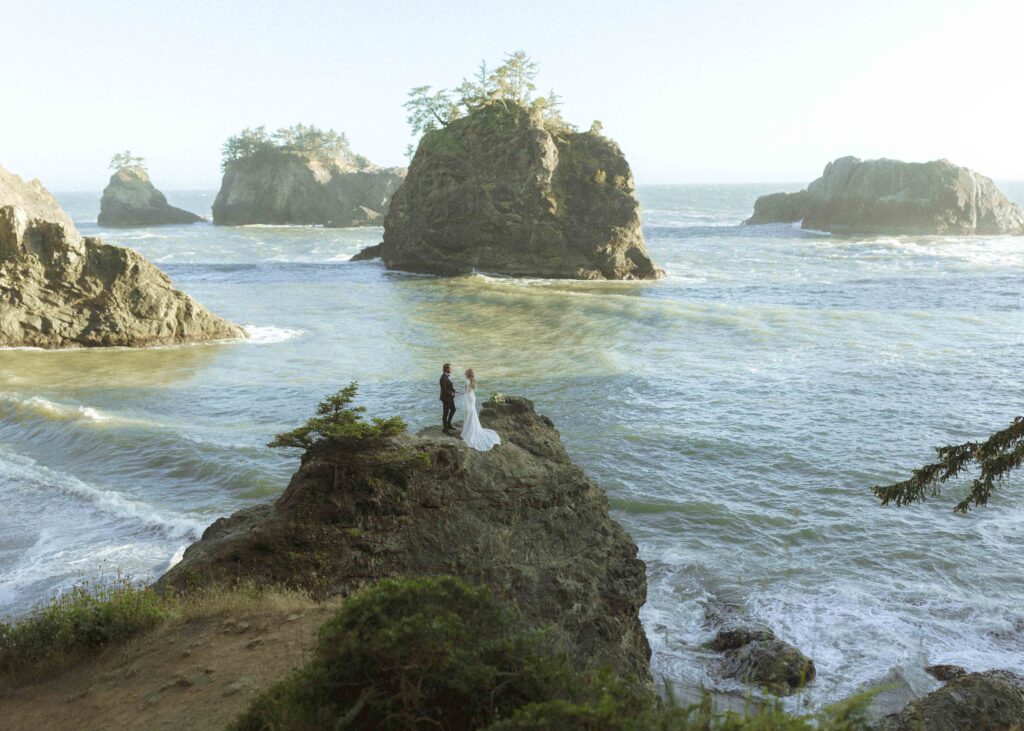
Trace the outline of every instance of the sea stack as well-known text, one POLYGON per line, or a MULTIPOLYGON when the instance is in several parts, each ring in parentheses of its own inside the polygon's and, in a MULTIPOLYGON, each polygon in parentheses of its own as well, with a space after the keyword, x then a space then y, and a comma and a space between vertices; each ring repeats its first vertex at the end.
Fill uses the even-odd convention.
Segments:
POLYGON ((338 471, 332 464, 333 454, 308 451, 283 494, 273 503, 247 508, 213 523, 156 584, 159 590, 187 591, 204 586, 248 581, 301 588, 319 596, 346 595, 383 578, 454 575, 472 583, 489 585, 500 596, 517 604, 528 626, 552 626, 581 666, 607 666, 650 682, 650 649, 638 616, 646 597, 645 564, 637 558, 637 545, 610 515, 606 494, 569 458, 550 419, 538 414, 529 400, 508 395, 487 400, 480 413, 481 424, 498 432, 503 442, 489 452, 478 452, 433 428, 391 439, 364 470, 338 471))
POLYGON ((471 109, 468 114, 422 136, 405 181, 395 195, 385 221, 381 255, 387 268, 448 276, 478 271, 525 277, 632 280, 657 279, 665 274, 647 255, 631 169, 618 146, 596 130, 580 133, 563 124, 549 124, 526 108, 508 99, 497 99, 471 109))
POLYGON ((97 221, 101 226, 122 227, 174 224, 189 224, 202 221, 202 217, 179 208, 169 205, 164 194, 154 187, 145 168, 138 166, 121 168, 114 173, 102 194, 100 214, 97 221))
POLYGON ((268 135, 262 129, 248 130, 228 140, 221 187, 213 206, 213 222, 218 225, 285 224, 320 225, 330 227, 348 227, 380 225, 394 193, 402 182, 405 172, 404 168, 382 168, 353 153, 343 135, 300 125, 268 135))
POLYGON ((99 346, 152 346, 246 337, 242 328, 213 314, 185 294, 174 289, 168 276, 133 250, 108 245, 96 238, 83 238, 54 198, 38 181, 27 182, 0 167, 0 347, 65 348, 99 346))
POLYGON ((753 214, 746 224, 802 222, 802 228, 851 235, 969 235, 1024 234, 1024 211, 1005 196, 989 178, 945 160, 915 163, 884 159, 863 161, 855 157, 842 157, 828 164, 822 176, 797 193, 776 193, 758 198, 753 214))

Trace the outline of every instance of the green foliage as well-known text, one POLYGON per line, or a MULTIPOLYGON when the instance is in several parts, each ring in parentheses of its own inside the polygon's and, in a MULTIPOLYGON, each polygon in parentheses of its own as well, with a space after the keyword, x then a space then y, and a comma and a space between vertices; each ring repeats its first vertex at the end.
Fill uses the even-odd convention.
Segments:
POLYGON ((113 156, 109 164, 109 168, 115 172, 127 171, 131 172, 146 173, 146 168, 142 157, 133 155, 129 149, 124 151, 113 156))
POLYGON ((520 50, 506 55, 504 62, 492 71, 488 69, 486 61, 482 61, 473 77, 464 79, 454 90, 441 89, 434 92, 431 86, 420 86, 411 90, 404 106, 408 113, 407 120, 414 135, 420 136, 431 130, 447 126, 453 121, 489 103, 500 103, 507 109, 511 105, 527 108, 535 119, 553 128, 569 128, 562 118, 560 111, 561 99, 553 90, 546 96, 534 98, 539 67, 525 52, 520 50))
POLYGON ((681 706, 670 699, 661 705, 646 688, 608 671, 582 672, 573 669, 569 659, 549 634, 523 628, 518 613, 499 602, 487 587, 473 587, 454 577, 382 581, 350 598, 320 630, 318 646, 310 663, 258 698, 232 727, 235 731, 308 730, 327 728, 374 729, 485 729, 492 731, 521 731, 547 729, 599 731, 747 731, 774 729, 781 731, 857 731, 868 727, 862 715, 870 696, 863 696, 810 716, 789 716, 778 703, 751 707, 746 715, 716 712, 709 695, 696 705, 681 706))
POLYGON ((419 728, 462 729, 479 728, 534 700, 572 694, 576 679, 564 654, 552 651, 550 639, 541 633, 520 630, 515 613, 497 601, 489 589, 472 587, 455 577, 402 580, 385 580, 348 599, 336 615, 321 628, 315 657, 309 665, 258 699, 233 727, 240 730, 271 729, 358 728, 414 729, 419 728))
POLYGON ((222 169, 226 169, 233 161, 249 158, 268 151, 300 152, 322 160, 346 159, 360 169, 368 168, 369 162, 365 157, 353 155, 346 136, 331 129, 324 130, 312 125, 308 126, 300 123, 289 127, 283 127, 269 134, 264 126, 243 129, 238 135, 230 136, 222 148, 222 169))
POLYGON ((0 623, 0 676, 9 676, 60 662, 78 651, 90 650, 126 639, 163 621, 167 611, 165 603, 151 590, 120 576, 113 584, 93 586, 84 582, 53 598, 46 604, 36 608, 23 618, 11 624, 0 623))
POLYGON ((973 464, 980 468, 980 476, 973 480, 967 494, 954 508, 954 512, 967 513, 972 505, 979 506, 986 505, 996 484, 1012 471, 1019 468, 1024 460, 1024 417, 1017 416, 1008 428, 995 433, 983 442, 973 441, 936 448, 938 461, 913 470, 910 478, 901 482, 871 488, 883 506, 894 503, 899 507, 918 502, 923 502, 927 497, 939 494, 941 484, 959 475, 973 464))

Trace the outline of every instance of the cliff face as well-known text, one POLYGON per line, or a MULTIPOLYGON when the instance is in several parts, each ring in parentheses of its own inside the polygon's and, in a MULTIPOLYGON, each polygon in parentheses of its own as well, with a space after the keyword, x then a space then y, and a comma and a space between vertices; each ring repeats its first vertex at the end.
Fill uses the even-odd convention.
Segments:
POLYGON ((501 434, 502 444, 488 453, 477 452, 433 429, 395 439, 368 473, 336 481, 330 466, 308 459, 276 502, 240 511, 216 522, 185 553, 183 559, 156 583, 160 589, 253 579, 302 587, 320 595, 345 594, 382 578, 453 574, 472 582, 487 584, 519 606, 527 621, 558 626, 581 664, 606 664, 650 680, 649 647, 637 614, 646 597, 645 567, 631 538, 609 515, 606 495, 568 457, 550 420, 535 413, 531 401, 510 396, 485 403, 480 421, 501 434))
POLYGON ((385 222, 382 256, 388 268, 453 276, 476 270, 518 276, 589 279, 654 279, 665 275, 647 256, 631 171, 617 144, 598 134, 549 130, 532 119, 527 110, 494 102, 423 136, 404 183, 395 196, 385 222))
POLYGON ((140 346, 172 344, 246 336, 241 328, 213 314, 186 295, 174 289, 169 278, 135 251, 104 244, 99 239, 82 237, 60 206, 37 180, 28 183, 0 168, 0 347, 28 346, 47 348, 95 346, 140 346))
POLYGON ((343 160, 325 161, 297 152, 270 150, 229 163, 213 207, 213 223, 221 225, 270 224, 300 224, 339 227, 379 225, 388 209, 393 194, 402 182, 405 170, 398 168, 370 168, 358 170, 343 160))
POLYGON ((798 193, 763 196, 756 201, 754 215, 745 223, 752 224, 803 220, 802 228, 845 234, 894 235, 917 235, 1024 234, 1024 212, 1004 196, 990 179, 944 160, 921 163, 909 163, 886 159, 862 161, 854 157, 845 157, 828 164, 822 176, 798 193))
POLYGON ((164 195, 154 187, 145 171, 136 169, 123 169, 113 174, 103 193, 98 223, 104 226, 144 226, 170 224, 186 224, 198 222, 203 220, 200 216, 169 205, 164 195))

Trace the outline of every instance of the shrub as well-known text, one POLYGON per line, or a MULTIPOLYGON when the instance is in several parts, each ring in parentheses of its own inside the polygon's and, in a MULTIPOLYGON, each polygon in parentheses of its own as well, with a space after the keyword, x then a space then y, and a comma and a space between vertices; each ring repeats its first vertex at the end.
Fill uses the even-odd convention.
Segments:
POLYGON ((425 728, 466 729, 482 727, 531 702, 561 696, 574 697, 580 684, 565 653, 551 649, 551 638, 541 632, 521 630, 515 613, 496 600, 489 589, 472 587, 457 578, 449 577, 407 580, 384 580, 347 600, 337 614, 322 627, 314 661, 260 698, 233 727, 240 730, 271 729, 360 728, 405 729, 425 728))
POLYGON ((94 649, 125 639, 157 625, 165 618, 167 610, 163 602, 153 591, 120 576, 116 581, 108 585, 91 585, 87 582, 76 585, 68 591, 53 597, 48 603, 36 608, 25 617, 13 623, 0 623, 0 676, 9 677, 27 670, 38 670, 60 663, 77 652, 94 649))

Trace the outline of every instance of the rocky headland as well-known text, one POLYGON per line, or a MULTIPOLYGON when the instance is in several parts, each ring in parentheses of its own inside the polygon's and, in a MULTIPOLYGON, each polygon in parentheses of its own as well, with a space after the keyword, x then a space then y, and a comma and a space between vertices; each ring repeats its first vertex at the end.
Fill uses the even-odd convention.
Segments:
POLYGON ((551 421, 535 412, 532 402, 520 397, 495 397, 483 405, 480 422, 502 435, 502 445, 487 453, 477 452, 434 428, 391 439, 374 457, 370 468, 339 477, 332 464, 308 456, 279 499, 218 520, 184 554, 184 558, 156 583, 158 590, 180 590, 248 580, 299 588, 320 596, 346 595, 384 578, 454 575, 473 583, 489 585, 500 596, 515 603, 528 625, 554 626, 581 666, 606 665, 650 683, 650 649, 637 613, 647 597, 645 568, 629 535, 609 515, 606 495, 568 456, 551 421))
POLYGON ((202 217, 185 210, 169 205, 164 194, 154 187, 144 168, 126 168, 115 171, 103 192, 98 222, 101 226, 122 227, 179 224, 189 224, 202 221, 202 217))
POLYGON ((0 167, 0 347, 65 348, 99 346, 153 346, 245 337, 243 329, 213 314, 190 297, 174 288, 167 275, 133 250, 105 244, 99 239, 81 236, 66 213, 39 181, 27 182, 0 167))
POLYGON ((841 234, 866 235, 967 235, 1024 234, 1024 211, 1005 196, 989 178, 945 160, 917 164, 887 159, 863 161, 855 157, 842 157, 828 164, 822 176, 809 184, 805 190, 794 193, 775 193, 757 198, 753 215, 744 223, 751 224, 802 222, 802 228, 841 234))
POLYGON ((577 132, 567 126, 549 126, 525 108, 505 99, 480 105, 444 127, 427 131, 420 141, 405 181, 396 193, 385 221, 381 255, 387 268, 449 276, 478 271, 516 276, 587 279, 657 279, 665 274, 647 256, 632 173, 619 147, 597 131, 577 132))
POLYGON ((298 150, 268 148, 230 162, 226 166, 221 186, 213 206, 213 222, 219 225, 278 224, 322 225, 329 227, 379 226, 388 210, 392 196, 402 182, 405 170, 401 168, 381 168, 356 162, 343 155, 325 157, 298 150))

